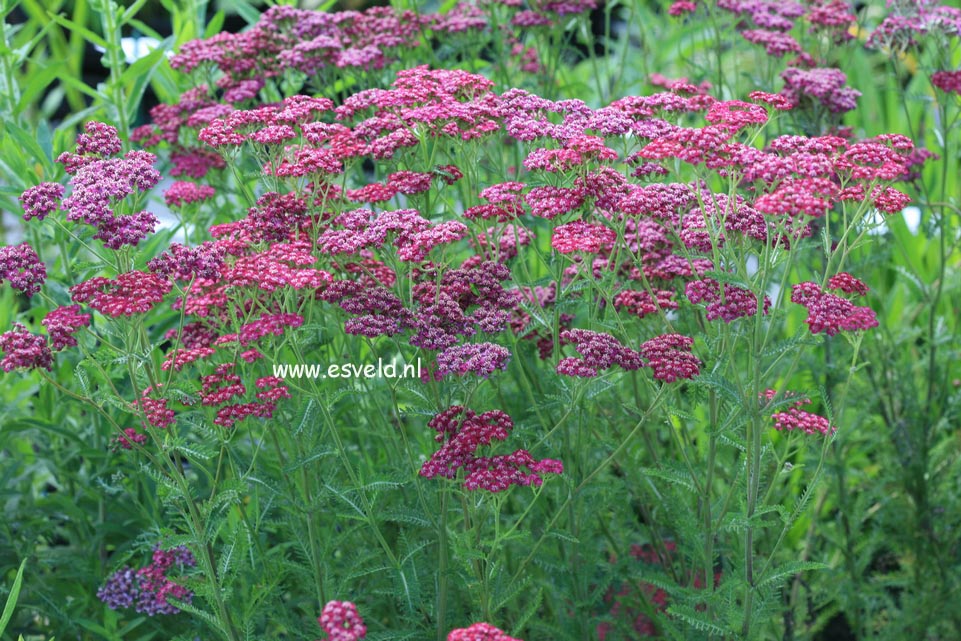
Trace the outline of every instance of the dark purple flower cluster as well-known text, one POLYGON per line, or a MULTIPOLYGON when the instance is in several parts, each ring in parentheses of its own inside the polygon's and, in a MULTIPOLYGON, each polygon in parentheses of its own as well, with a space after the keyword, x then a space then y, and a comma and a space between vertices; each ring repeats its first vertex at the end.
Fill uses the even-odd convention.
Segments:
MULTIPOLYGON (((722 285, 715 280, 708 278, 689 282, 686 286, 686 294, 688 299, 695 304, 705 303, 706 319, 710 321, 721 319, 727 324, 738 318, 754 316, 758 310, 757 296, 749 290, 728 284, 722 285)), ((771 304, 769 298, 764 296, 763 314, 767 314, 771 304)))
POLYGON ((76 346, 77 341, 74 335, 80 328, 90 325, 91 315, 81 313, 80 305, 70 305, 57 308, 48 313, 42 321, 47 330, 51 343, 51 350, 59 351, 67 347, 76 346))
POLYGON ((27 297, 31 297, 40 291, 47 275, 45 266, 34 249, 27 242, 14 246, 6 246, 0 247, 0 283, 4 280, 8 281, 13 289, 23 292, 27 297))
POLYGON ((0 349, 4 354, 4 358, 0 361, 0 365, 5 372, 23 368, 29 369, 42 368, 52 371, 53 359, 51 351, 44 337, 30 333, 25 326, 19 323, 14 323, 13 330, 0 334, 0 349))
POLYGON ((437 374, 441 377, 449 375, 463 376, 469 372, 485 378, 489 377, 495 370, 506 370, 510 359, 510 351, 503 347, 492 343, 471 343, 462 345, 456 345, 439 352, 437 356, 437 374))
POLYGON ((841 113, 855 109, 861 92, 846 86, 847 76, 837 68, 822 68, 804 69, 792 67, 785 70, 781 75, 785 82, 785 86, 781 93, 794 104, 800 106, 818 104, 826 108, 832 113, 841 113))
POLYGON ((953 93, 961 95, 961 71, 938 71, 931 75, 931 83, 939 89, 947 93, 953 93))
POLYGON ((168 574, 175 565, 181 571, 187 567, 194 567, 196 562, 192 553, 185 546, 179 546, 169 550, 155 549, 150 564, 136 571, 127 566, 111 575, 97 593, 97 597, 112 609, 125 609, 133 606, 138 613, 154 616, 158 614, 176 614, 180 612, 179 608, 167 599, 172 598, 190 604, 193 595, 192 591, 170 579, 168 574))
POLYGON ((678 309, 678 303, 673 300, 675 292, 666 290, 653 290, 653 294, 647 291, 629 290, 624 290, 615 295, 613 302, 616 309, 623 309, 640 318, 653 314, 661 310, 678 309))
POLYGON ((665 334, 649 340, 642 344, 639 352, 646 361, 646 365, 652 369, 654 378, 666 382, 673 382, 679 379, 692 379, 700 373, 700 360, 691 353, 694 341, 691 337, 675 334, 665 334))
POLYGON ((569 357, 561 359, 557 365, 556 371, 562 375, 585 377, 596 377, 600 371, 618 365, 627 370, 637 370, 645 365, 640 353, 622 345, 618 340, 609 334, 583 329, 572 329, 561 332, 559 337, 562 343, 573 343, 581 358, 569 357))
MULTIPOLYGON (((876 313, 868 307, 855 305, 849 300, 823 290, 814 282, 804 282, 794 285, 791 298, 792 302, 802 305, 808 309, 808 316, 805 321, 813 334, 824 332, 830 337, 842 331, 857 331, 869 329, 878 325, 876 313)), ((865 285, 858 280, 859 285, 839 274, 833 281, 829 281, 829 287, 843 291, 850 290, 857 294, 867 290, 865 285)))
POLYGON ((28 221, 34 217, 42 221, 47 215, 59 209, 61 200, 65 191, 64 186, 58 183, 44 182, 23 192, 20 198, 21 203, 25 212, 23 218, 28 221))
POLYGON ((436 415, 427 425, 439 433, 435 439, 444 445, 421 466, 420 475, 426 478, 442 477, 453 480, 457 477, 460 470, 464 471, 463 486, 469 490, 483 489, 492 492, 504 491, 513 485, 527 486, 543 484, 542 473, 559 474, 564 471, 560 461, 550 459, 536 460, 525 450, 518 450, 509 455, 477 456, 476 451, 481 446, 490 446, 492 442, 506 440, 513 425, 511 418, 502 411, 492 410, 479 415, 461 406, 453 406, 436 415))
POLYGON ((215 279, 220 276, 225 266, 226 247, 208 241, 195 248, 190 248, 178 243, 172 244, 169 249, 156 258, 150 260, 147 264, 149 271, 169 279, 190 282, 193 278, 215 279))

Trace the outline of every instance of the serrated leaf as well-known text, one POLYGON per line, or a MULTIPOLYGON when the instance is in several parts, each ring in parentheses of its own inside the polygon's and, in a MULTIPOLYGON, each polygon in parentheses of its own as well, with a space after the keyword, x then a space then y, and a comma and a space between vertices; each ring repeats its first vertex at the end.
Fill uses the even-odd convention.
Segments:
POLYGON ((682 621, 700 632, 708 632, 723 638, 729 636, 731 631, 703 618, 703 614, 691 608, 677 604, 668 606, 667 613, 682 621))
POLYGON ((781 579, 807 571, 829 569, 829 565, 823 563, 810 561, 793 561, 777 568, 772 568, 772 571, 757 583, 758 588, 775 583, 781 579))

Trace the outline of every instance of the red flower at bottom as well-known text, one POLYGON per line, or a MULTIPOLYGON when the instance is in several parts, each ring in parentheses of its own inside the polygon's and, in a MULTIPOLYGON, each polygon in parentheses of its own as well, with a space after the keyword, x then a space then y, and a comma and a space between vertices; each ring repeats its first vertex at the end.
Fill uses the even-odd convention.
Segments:
POLYGON ((508 635, 501 630, 490 624, 481 622, 472 624, 469 628, 456 629, 450 632, 446 641, 522 641, 508 635))

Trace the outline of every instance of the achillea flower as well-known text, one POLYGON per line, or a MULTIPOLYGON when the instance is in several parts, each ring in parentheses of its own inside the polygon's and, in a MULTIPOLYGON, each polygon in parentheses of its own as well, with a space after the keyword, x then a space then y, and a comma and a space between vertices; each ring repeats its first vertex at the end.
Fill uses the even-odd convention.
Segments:
POLYGON ((764 124, 768 119, 767 110, 757 105, 741 101, 725 101, 723 102, 716 102, 710 106, 705 118, 710 124, 718 124, 727 126, 733 132, 749 126, 764 124))
MULTIPOLYGON (((115 448, 129 450, 134 448, 133 444, 143 445, 147 440, 147 434, 139 432, 134 428, 127 428, 123 430, 123 434, 116 437, 115 444, 115 448)), ((105 594, 112 594, 113 596, 106 598, 100 597, 100 593, 98 590, 98 597, 105 601, 111 609, 118 609, 118 607, 129 607, 129 605, 121 605, 124 597, 120 595, 128 593, 122 583, 105 592, 105 594), (118 604, 116 607, 110 605, 111 601, 118 604)))
POLYGON ((247 217, 241 221, 242 228, 249 233, 251 238, 257 240, 280 241, 287 240, 292 232, 308 222, 308 204, 305 198, 293 192, 282 194, 274 192, 269 192, 259 197, 255 206, 249 209, 247 217))
POLYGON ((236 364, 228 363, 217 367, 214 373, 201 377, 201 404, 205 406, 214 406, 223 405, 235 398, 242 398, 247 392, 240 376, 231 371, 236 364))
POLYGON ((642 344, 639 353, 647 361, 645 365, 652 368, 654 378, 666 382, 673 382, 679 379, 691 379, 699 374, 700 360, 690 352, 694 342, 692 338, 677 334, 665 334, 649 340, 642 344))
MULTIPOLYGON (((721 284, 712 279, 703 279, 689 282, 686 286, 686 296, 694 304, 705 303, 706 318, 710 321, 721 319, 727 324, 738 318, 753 316, 758 312, 757 296, 749 290, 728 284, 723 284, 723 296, 721 284)), ((763 313, 767 315, 770 305, 770 301, 765 295, 763 313)))
POLYGON ((947 93, 961 94, 961 71, 939 71, 931 74, 931 81, 932 85, 947 93))
POLYGON ((531 213, 535 216, 548 219, 552 219, 556 217, 576 210, 584 204, 584 190, 579 188, 568 188, 549 186, 534 187, 525 195, 524 200, 531 208, 531 213))
POLYGON ((159 221, 152 213, 145 211, 132 215, 120 215, 106 220, 99 224, 93 238, 103 241, 105 247, 114 250, 118 250, 127 245, 136 246, 148 236, 154 232, 159 221))
POLYGON ((165 361, 161 364, 161 369, 166 371, 172 368, 176 371, 180 371, 184 366, 201 359, 207 358, 215 354, 216 350, 210 347, 204 346, 197 346, 177 349, 167 354, 165 361))
POLYGON ((4 354, 4 358, 0 361, 0 365, 5 372, 10 372, 16 369, 33 369, 42 368, 52 371, 53 359, 51 351, 47 344, 47 340, 43 336, 31 334, 25 326, 19 323, 13 323, 13 330, 0 334, 0 349, 4 354))
POLYGON ((64 186, 58 183, 45 182, 25 190, 20 197, 20 201, 24 210, 23 219, 28 221, 34 217, 42 221, 48 214, 58 210, 65 190, 64 186))
POLYGON ((222 156, 213 151, 199 148, 182 148, 171 152, 170 159, 172 166, 169 172, 170 177, 184 176, 197 179, 205 177, 213 169, 222 169, 226 168, 226 162, 222 156))
POLYGON ((324 607, 321 615, 318 619, 318 623, 329 634, 328 641, 356 641, 366 636, 367 629, 363 620, 354 604, 346 601, 330 601, 324 607))
POLYGON ((221 147, 240 146, 245 142, 246 138, 243 134, 237 132, 231 127, 227 123, 225 119, 218 119, 201 129, 197 137, 201 142, 216 148, 221 147))
POLYGON ((397 193, 408 195, 413 195, 424 192, 429 190, 435 174, 431 172, 400 171, 389 174, 387 181, 387 185, 395 189, 397 193))
POLYGON ((401 260, 411 262, 419 262, 425 260, 430 251, 437 246, 453 243, 465 237, 468 232, 467 226, 458 221, 444 221, 425 229, 414 233, 407 239, 397 241, 398 256, 401 260))
MULTIPOLYGON (((810 404, 811 400, 807 398, 800 398, 792 403, 786 410, 773 413, 774 428, 780 431, 800 430, 808 434, 819 434, 828 435, 836 431, 826 418, 801 410, 802 406, 810 404)), ((778 393, 774 390, 767 390, 763 396, 769 401, 773 400, 778 393)), ((789 399, 793 394, 789 393, 784 396, 789 399)))
POLYGON ((97 155, 103 157, 110 157, 120 153, 122 145, 116 128, 101 122, 91 121, 85 124, 85 133, 80 134, 77 139, 77 154, 82 155, 97 155))
POLYGON ((772 417, 775 423, 775 429, 780 431, 787 430, 800 430, 808 434, 813 434, 818 433, 826 435, 834 432, 835 429, 826 418, 792 407, 784 411, 773 414, 772 417))
POLYGON ((832 113, 841 113, 852 110, 856 107, 856 102, 861 93, 854 89, 844 86, 847 81, 846 75, 838 69, 832 68, 817 68, 806 70, 792 67, 782 72, 781 76, 785 82, 785 86, 781 93, 795 105, 801 105, 805 99, 811 102, 816 102, 825 107, 832 113))
POLYGON ((148 272, 133 271, 120 274, 115 280, 102 277, 96 277, 73 286, 69 289, 73 301, 79 303, 87 303, 94 309, 110 317, 127 316, 147 312, 163 299, 173 289, 170 281, 148 272))
POLYGON ((290 399, 291 395, 287 386, 283 384, 283 380, 277 377, 271 376, 256 378, 255 385, 259 391, 256 394, 257 399, 263 402, 268 402, 272 403, 282 399, 290 399))
POLYGON ((150 271, 166 278, 190 282, 193 278, 212 279, 220 278, 225 266, 225 248, 213 242, 207 241, 196 247, 190 248, 178 243, 171 244, 168 250, 157 257, 148 261, 147 266, 150 271))
POLYGON ((46 267, 32 247, 25 242, 15 246, 6 246, 0 247, 0 283, 4 280, 8 281, 13 289, 23 292, 28 298, 39 292, 46 279, 46 267))
POLYGON ((668 14, 677 17, 690 13, 694 13, 696 11, 697 7, 696 3, 688 0, 675 0, 668 9, 668 14))
POLYGON ((164 193, 164 197, 166 204, 170 207, 182 207, 187 204, 204 201, 213 197, 217 191, 209 185, 199 185, 195 183, 184 181, 176 181, 164 193))
POLYGON ((712 157, 720 151, 731 137, 732 133, 725 125, 709 125, 702 128, 679 128, 652 141, 643 147, 638 153, 640 157, 652 160, 660 160, 672 158, 676 158, 688 163, 697 165, 712 157))
POLYGON ((170 580, 167 575, 171 568, 176 565, 181 569, 195 566, 196 562, 191 552, 183 545, 168 551, 157 548, 149 565, 134 572, 129 566, 125 567, 111 575, 97 593, 97 597, 112 609, 128 608, 135 605, 136 612, 150 616, 161 614, 177 614, 181 610, 167 600, 171 597, 189 604, 192 600, 192 591, 170 580))
POLYGON ((828 279, 828 288, 841 291, 850 294, 855 294, 861 296, 866 295, 869 290, 868 286, 864 282, 850 274, 845 272, 840 272, 828 279))
POLYGON ((304 318, 298 314, 286 313, 278 314, 263 314, 258 319, 242 325, 238 333, 238 340, 241 346, 245 347, 262 338, 269 335, 282 336, 288 327, 296 328, 303 324, 304 318))
POLYGON ((467 628, 456 629, 451 631, 447 637, 447 641, 521 641, 510 636, 494 626, 483 622, 473 624, 467 628))
POLYGON ((349 190, 346 193, 348 199, 355 202, 360 202, 375 203, 388 201, 395 196, 398 192, 396 187, 388 184, 376 183, 371 183, 361 188, 349 190))
POLYGON ((856 306, 847 299, 825 292, 813 282, 803 282, 793 286, 791 301, 803 305, 808 309, 808 316, 805 321, 813 334, 824 332, 830 337, 842 331, 858 331, 876 327, 878 323, 875 312, 868 307, 856 306))
POLYGON ((631 185, 629 190, 618 204, 621 211, 632 216, 642 216, 675 222, 680 220, 680 213, 687 210, 696 200, 696 195, 693 189, 689 185, 681 183, 655 183, 645 186, 631 185))
POLYGON ((745 30, 741 32, 742 36, 751 43, 763 46, 768 55, 778 57, 782 57, 788 53, 797 53, 801 51, 800 44, 789 34, 778 31, 772 31, 761 29, 754 30, 745 30))
POLYGON ((652 294, 646 291, 632 290, 624 290, 614 296, 614 306, 618 309, 623 309, 640 318, 647 316, 661 310, 678 309, 678 303, 672 300, 675 292, 655 289, 652 294))
POLYGON ((293 147, 286 150, 288 154, 292 151, 293 155, 282 159, 280 163, 275 167, 268 163, 264 169, 265 175, 274 175, 278 177, 329 176, 343 173, 343 164, 340 157, 333 151, 328 149, 319 149, 307 147, 293 147))
POLYGON ((505 441, 514 423, 503 411, 495 410, 478 415, 474 412, 461 406, 452 406, 434 417, 427 425, 438 432, 435 440, 444 444, 421 468, 420 475, 426 478, 440 477, 454 480, 462 468, 465 472, 464 487, 469 490, 483 489, 492 492, 504 491, 512 485, 542 485, 541 473, 559 474, 564 471, 560 461, 549 459, 535 461, 526 450, 518 450, 511 454, 491 457, 477 457, 474 452, 482 445, 487 446, 495 440, 505 441))
POLYGON ((138 192, 147 192, 159 182, 160 174, 153 167, 156 157, 148 152, 135 150, 126 153, 123 158, 92 158, 73 168, 73 176, 68 183, 72 186, 72 194, 62 201, 62 206, 67 212, 66 218, 70 221, 79 221, 97 228, 96 238, 103 240, 109 249, 118 249, 125 245, 136 245, 153 231, 158 221, 155 216, 145 211, 132 215, 115 216, 113 209, 116 203, 138 192))
POLYGON ((753 91, 749 93, 749 98, 753 101, 769 105, 775 109, 783 111, 792 109, 794 105, 785 97, 779 94, 773 94, 761 91, 753 91))
POLYGON ((608 334, 582 329, 563 330, 559 336, 562 343, 574 343, 581 358, 570 357, 561 359, 556 369, 559 374, 583 377, 595 377, 602 370, 618 365, 627 370, 635 370, 644 366, 642 355, 636 351, 624 346, 615 338, 608 334))
POLYGON ((785 216, 792 219, 805 217, 822 218, 833 206, 833 200, 838 197, 840 191, 833 181, 823 178, 811 178, 795 179, 789 178, 782 181, 774 191, 760 196, 753 203, 758 212, 774 216, 785 216))
POLYGON ((551 246, 560 253, 571 253, 577 251, 589 253, 597 253, 612 247, 617 238, 617 234, 615 230, 601 224, 592 224, 579 220, 556 227, 553 231, 551 246))
POLYGON ((522 193, 526 185, 523 183, 515 181, 509 181, 507 182, 494 184, 485 188, 479 193, 479 197, 494 205, 498 205, 517 216, 523 213, 523 203, 524 197, 522 193))
POLYGON ((213 422, 217 425, 222 427, 229 428, 234 426, 238 422, 252 416, 264 419, 271 418, 276 405, 271 402, 250 402, 224 406, 219 409, 213 422))
POLYGON ((457 345, 444 350, 437 354, 437 372, 441 377, 450 374, 462 376, 468 373, 473 373, 483 378, 487 378, 496 370, 506 370, 510 356, 510 351, 503 347, 492 343, 469 343, 471 344, 457 345))
POLYGON ((153 398, 151 395, 154 390, 151 386, 143 390, 141 398, 132 402, 130 407, 135 411, 141 411, 145 418, 145 425, 150 425, 158 428, 165 429, 174 423, 175 417, 175 412, 168 407, 168 399, 164 398, 153 398))
POLYGON ((57 308, 48 313, 43 320, 42 323, 46 328, 51 341, 51 351, 59 351, 67 347, 76 346, 77 341, 74 335, 80 328, 90 325, 91 315, 80 313, 80 305, 70 305, 57 308))

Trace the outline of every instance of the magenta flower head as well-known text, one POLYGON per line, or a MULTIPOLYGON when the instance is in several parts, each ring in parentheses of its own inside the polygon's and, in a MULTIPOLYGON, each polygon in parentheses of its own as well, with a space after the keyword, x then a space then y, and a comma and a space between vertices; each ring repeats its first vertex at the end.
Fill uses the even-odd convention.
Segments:
POLYGON ((321 627, 327 632, 329 641, 356 641, 366 636, 367 629, 355 605, 347 601, 331 601, 326 604, 318 621, 321 627))
POLYGON ((508 635, 501 630, 490 624, 481 622, 473 624, 467 628, 457 629, 450 632, 446 641, 522 641, 508 635))
POLYGON ((31 369, 42 368, 52 371, 53 359, 45 337, 30 333, 25 326, 19 323, 14 323, 14 330, 0 334, 0 352, 5 353, 4 358, 0 362, 0 366, 6 372, 24 368, 31 369))
MULTIPOLYGON (((865 306, 857 306, 845 298, 824 291, 814 282, 804 282, 794 285, 791 298, 792 302, 802 305, 808 309, 808 316, 804 322, 808 324, 812 335, 823 332, 832 337, 842 331, 856 331, 869 329, 878 325, 877 317, 873 310, 865 306)), ((859 295, 862 290, 866 291, 866 286, 856 279, 843 273, 829 279, 829 287, 842 291, 850 291, 859 295)))
POLYGON ((0 247, 0 284, 4 280, 9 282, 12 288, 22 292, 29 298, 38 292, 46 279, 46 268, 36 252, 27 242, 14 246, 8 246, 0 247))
POLYGON ((24 221, 35 217, 41 221, 49 214, 60 208, 60 201, 64 193, 64 186, 58 183, 45 182, 24 191, 20 198, 24 211, 24 221))
POLYGON ((439 375, 444 376, 449 374, 462 375, 473 373, 483 378, 488 378, 495 370, 506 370, 510 356, 510 351, 501 346, 490 343, 471 343, 462 345, 455 345, 440 352, 437 357, 438 366, 437 371, 439 375))
POLYGON ((74 335, 80 328, 90 325, 91 315, 81 313, 80 305, 70 305, 56 308, 47 314, 41 323, 46 327, 52 343, 52 351, 58 351, 70 346, 77 346, 77 341, 74 335))
POLYGON ((699 374, 700 360, 691 353, 694 341, 692 338, 677 334, 665 334, 649 340, 643 343, 639 351, 647 361, 646 365, 652 368, 654 378, 666 382, 673 382, 679 379, 691 379, 699 374))

